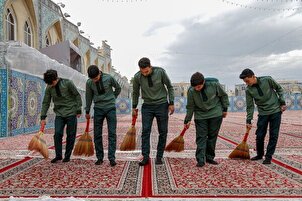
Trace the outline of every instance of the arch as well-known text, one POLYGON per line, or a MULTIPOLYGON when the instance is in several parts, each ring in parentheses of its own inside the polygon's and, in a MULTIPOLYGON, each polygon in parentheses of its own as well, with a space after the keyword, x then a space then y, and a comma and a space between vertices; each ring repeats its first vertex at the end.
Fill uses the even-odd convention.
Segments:
POLYGON ((46 47, 50 46, 52 43, 51 37, 49 33, 48 32, 45 38, 45 41, 46 47))
POLYGON ((82 69, 85 69, 84 72, 87 72, 87 70, 90 64, 90 50, 89 50, 85 53, 84 58, 84 68, 82 69))
POLYGON ((6 12, 5 25, 5 40, 9 41, 10 40, 17 40, 17 24, 15 15, 13 11, 13 8, 6 8, 6 12))
POLYGON ((25 20, 24 29, 24 43, 28 45, 29 46, 33 46, 33 33, 31 24, 29 20, 27 20, 26 22, 25 20))
MULTIPOLYGON (((28 43, 28 37, 24 36, 27 35, 29 30, 31 31, 31 46, 36 47, 37 47, 38 43, 38 34, 36 16, 33 3, 33 0, 26 0, 18 1, 10 0, 6 2, 6 4, 5 9, 8 15, 8 11, 14 19, 14 33, 12 31, 12 24, 9 24, 7 18, 6 20, 4 28, 4 33, 6 33, 5 39, 8 40, 13 38, 17 41, 21 41, 27 43, 28 43), (25 27, 29 28, 26 33, 25 31, 25 27)), ((6 16, 9 17, 9 15, 6 16)))
POLYGON ((77 36, 77 38, 73 40, 73 44, 78 47, 79 47, 79 38, 77 36))
POLYGON ((98 59, 97 57, 94 61, 94 65, 99 66, 98 63, 98 59))
POLYGON ((38 35, 39 36, 37 23, 37 19, 34 5, 33 0, 24 0, 25 8, 28 14, 28 16, 27 20, 30 25, 32 33, 32 44, 31 46, 36 48, 38 47, 39 39, 38 35))
POLYGON ((58 20, 57 20, 46 29, 45 37, 44 40, 45 40, 43 44, 45 44, 46 47, 47 45, 46 41, 48 38, 49 42, 48 46, 49 46, 53 45, 57 43, 63 42, 63 37, 62 33, 61 22, 58 20))

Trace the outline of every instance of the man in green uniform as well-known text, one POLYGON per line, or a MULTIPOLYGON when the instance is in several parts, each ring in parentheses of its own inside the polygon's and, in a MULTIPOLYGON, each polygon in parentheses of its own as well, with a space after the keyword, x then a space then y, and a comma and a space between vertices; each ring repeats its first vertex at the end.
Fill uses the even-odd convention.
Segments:
POLYGON ((249 69, 244 69, 239 77, 248 85, 246 89, 246 105, 247 114, 246 123, 248 127, 252 128, 252 122, 254 111, 254 102, 257 106, 258 110, 258 118, 256 134, 256 145, 257 155, 250 160, 261 160, 264 155, 264 143, 265 137, 267 132, 268 124, 270 125, 269 137, 269 141, 267 147, 265 159, 262 164, 271 164, 272 157, 275 151, 278 139, 279 132, 281 121, 281 116, 282 112, 286 110, 286 106, 284 98, 284 91, 280 85, 270 76, 256 77, 253 71, 249 69))
POLYGON ((194 119, 196 130, 196 140, 197 148, 195 153, 197 162, 197 167, 203 167, 206 162, 210 164, 216 165, 219 163, 214 160, 216 143, 220 127, 222 123, 222 119, 227 116, 227 111, 229 104, 228 96, 221 86, 217 81, 206 81, 202 73, 196 72, 191 77, 191 86, 188 90, 187 97, 187 109, 186 116, 184 122, 185 125, 188 129, 193 115, 194 113, 194 119))
POLYGON ((57 71, 51 69, 44 72, 44 81, 47 85, 45 92, 44 98, 42 103, 41 118, 41 124, 46 124, 47 111, 48 111, 51 101, 53 101, 54 105, 54 111, 56 115, 55 120, 55 131, 54 140, 56 157, 50 161, 51 163, 55 163, 60 160, 62 160, 62 141, 64 129, 65 125, 67 125, 67 132, 65 157, 62 162, 69 162, 72 151, 74 146, 76 134, 77 126, 77 117, 81 117, 81 110, 82 102, 81 97, 75 86, 71 80, 60 78, 58 78, 57 71))
POLYGON ((108 131, 108 158, 112 167, 116 165, 115 159, 116 145, 116 128, 117 124, 116 113, 116 108, 115 104, 117 96, 121 93, 121 88, 117 81, 110 75, 106 73, 101 72, 97 66, 91 65, 88 69, 88 74, 89 78, 86 83, 86 119, 90 119, 90 109, 93 99, 94 103, 94 141, 96 153, 97 160, 95 164, 100 166, 103 162, 104 155, 102 135, 103 124, 105 117, 107 121, 108 131), (115 89, 113 92, 113 87, 115 89))
POLYGON ((139 60, 138 65, 141 70, 134 75, 133 84, 132 111, 133 115, 135 115, 139 97, 140 95, 140 89, 142 94, 142 98, 144 101, 142 107, 142 150, 143 160, 139 162, 139 165, 142 166, 149 164, 150 144, 150 137, 152 124, 154 117, 156 118, 158 127, 159 137, 157 148, 157 152, 155 164, 163 164, 162 158, 166 144, 167 135, 168 131, 168 113, 173 114, 174 110, 174 90, 170 80, 163 68, 151 66, 151 63, 149 59, 144 57, 139 60))

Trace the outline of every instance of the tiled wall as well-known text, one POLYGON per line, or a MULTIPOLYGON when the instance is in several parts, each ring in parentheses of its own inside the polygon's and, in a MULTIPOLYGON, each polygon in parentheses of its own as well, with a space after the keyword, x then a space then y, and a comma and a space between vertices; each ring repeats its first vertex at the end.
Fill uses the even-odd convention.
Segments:
POLYGON ((7 136, 7 70, 5 69, 0 69, 0 137, 4 137, 7 136))

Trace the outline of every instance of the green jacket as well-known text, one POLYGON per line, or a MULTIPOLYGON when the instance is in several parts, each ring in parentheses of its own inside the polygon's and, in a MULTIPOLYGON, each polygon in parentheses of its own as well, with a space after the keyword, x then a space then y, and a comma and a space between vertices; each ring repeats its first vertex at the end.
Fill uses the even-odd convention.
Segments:
POLYGON ((187 108, 186 116, 184 122, 186 125, 191 120, 194 112, 194 118, 195 120, 202 119, 207 119, 222 116, 222 113, 227 111, 229 105, 229 101, 228 96, 221 86, 218 82, 209 82, 205 81, 205 84, 201 91, 196 91, 193 86, 189 88, 187 94, 187 104, 186 108, 187 108))
POLYGON ((148 76, 143 76, 140 71, 135 74, 134 77, 133 82, 132 107, 135 108, 137 107, 140 94, 140 90, 141 88, 142 98, 146 104, 151 104, 155 105, 160 104, 167 102, 171 105, 175 104, 174 103, 174 89, 169 78, 166 73, 164 69, 160 67, 152 67, 152 72, 150 76, 151 76, 152 84, 154 86, 149 86, 148 80, 148 76))
POLYGON ((60 78, 56 86, 55 87, 47 86, 45 92, 45 93, 42 104, 41 117, 42 120, 46 118, 47 116, 47 112, 49 108, 51 101, 53 101, 54 105, 54 111, 57 116, 66 117, 78 114, 81 114, 81 109, 82 103, 81 96, 78 91, 74 84, 71 80, 60 78))
MULTIPOLYGON (((115 106, 116 99, 120 93, 121 92, 121 88, 119 84, 110 74, 104 73, 102 71, 101 78, 104 88, 105 92, 99 92, 97 88, 97 83, 94 83, 92 79, 88 79, 86 83, 86 106, 85 111, 86 109, 86 114, 89 114, 91 105, 93 99, 94 103, 94 107, 102 109, 107 109, 114 108, 115 106), (113 88, 115 88, 114 92, 113 88)), ((101 83, 98 83, 100 88, 101 83)))
POLYGON ((247 86, 246 91, 246 102, 247 118, 245 122, 250 123, 253 118, 254 110, 254 102, 257 106, 259 115, 268 115, 276 113, 281 111, 280 105, 285 105, 284 92, 283 88, 271 77, 269 76, 264 76, 262 77, 257 77, 257 83, 252 86, 247 86))

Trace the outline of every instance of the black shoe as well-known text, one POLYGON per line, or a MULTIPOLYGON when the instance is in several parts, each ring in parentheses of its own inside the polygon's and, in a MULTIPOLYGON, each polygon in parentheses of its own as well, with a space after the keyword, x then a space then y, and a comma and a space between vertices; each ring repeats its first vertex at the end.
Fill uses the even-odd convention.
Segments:
POLYGON ((162 158, 156 158, 155 163, 156 165, 160 165, 163 164, 162 158))
POLYGON ((103 161, 102 159, 98 159, 95 163, 95 165, 100 165, 104 162, 103 161))
POLYGON ((213 165, 218 165, 218 162, 212 159, 206 159, 206 162, 213 165))
POLYGON ((267 159, 267 158, 261 163, 264 164, 271 164, 271 159, 267 159))
POLYGON ((58 161, 62 160, 62 158, 58 158, 56 157, 50 161, 52 162, 50 163, 56 163, 58 161))
POLYGON ((64 158, 62 162, 69 162, 70 160, 70 158, 64 158))
POLYGON ((115 160, 110 160, 110 166, 113 167, 117 164, 116 163, 115 160))
POLYGON ((254 161, 259 160, 260 160, 264 157, 260 156, 257 155, 257 156, 251 158, 250 160, 254 161))
POLYGON ((149 158, 147 159, 143 159, 143 160, 139 162, 139 166, 144 166, 148 164, 149 164, 149 158))
POLYGON ((205 163, 197 163, 196 167, 201 167, 205 166, 205 163))

